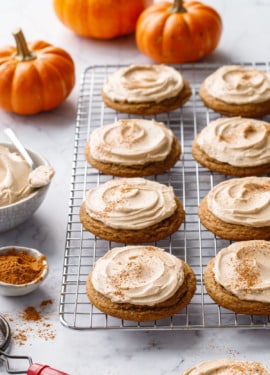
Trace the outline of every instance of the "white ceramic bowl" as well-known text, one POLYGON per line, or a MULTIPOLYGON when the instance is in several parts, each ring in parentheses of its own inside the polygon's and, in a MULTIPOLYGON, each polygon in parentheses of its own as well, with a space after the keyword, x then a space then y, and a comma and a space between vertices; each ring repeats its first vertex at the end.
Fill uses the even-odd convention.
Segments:
POLYGON ((39 251, 35 249, 26 247, 16 246, 9 246, 0 248, 0 257, 7 254, 12 250, 16 253, 21 251, 30 255, 38 259, 42 256, 44 256, 43 264, 44 268, 41 275, 38 279, 26 284, 13 284, 7 283, 0 281, 0 295, 5 296, 20 296, 28 294, 32 292, 37 289, 47 276, 49 271, 48 264, 46 257, 39 251))
MULTIPOLYGON (((49 188, 50 184, 43 187, 37 189, 31 194, 27 197, 19 201, 6 206, 0 207, 0 233, 5 232, 19 225, 32 216, 35 211, 36 211, 43 201, 49 188)), ((28 149, 27 150, 33 160, 37 166, 42 165, 49 165, 48 161, 39 154, 28 149)), ((5 143, 1 143, 0 145, 7 147, 12 151, 16 151, 15 147, 11 144, 5 143)))

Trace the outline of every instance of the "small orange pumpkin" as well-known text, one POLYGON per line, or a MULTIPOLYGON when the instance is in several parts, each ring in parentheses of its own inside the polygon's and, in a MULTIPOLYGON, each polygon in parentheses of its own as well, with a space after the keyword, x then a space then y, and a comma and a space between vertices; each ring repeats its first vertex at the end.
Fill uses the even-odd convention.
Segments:
POLYGON ((180 63, 196 61, 208 55, 217 47, 222 31, 222 21, 220 15, 212 8, 197 1, 189 1, 175 0, 173 4, 167 1, 155 3, 144 10, 139 17, 136 27, 136 43, 138 48, 141 52, 159 63, 180 63))
POLYGON ((71 56, 61 48, 55 47, 43 41, 36 41, 32 43, 26 43, 23 33, 19 28, 13 34, 16 41, 16 47, 12 46, 2 47, 0 50, 0 108, 12 112, 22 115, 28 115, 35 114, 42 111, 48 111, 58 106, 67 98, 75 84, 75 67, 71 56))
POLYGON ((57 16, 64 25, 72 30, 77 34, 81 36, 99 39, 110 39, 131 33, 135 30, 136 22, 140 14, 152 1, 150 0, 53 0, 54 9, 57 16))

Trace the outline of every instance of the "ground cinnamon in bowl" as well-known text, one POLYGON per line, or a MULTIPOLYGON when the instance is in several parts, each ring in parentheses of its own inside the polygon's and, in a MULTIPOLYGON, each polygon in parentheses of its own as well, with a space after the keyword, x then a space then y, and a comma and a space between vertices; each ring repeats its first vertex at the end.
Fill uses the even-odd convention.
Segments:
POLYGON ((8 296, 15 296, 27 294, 36 289, 46 276, 48 272, 48 264, 45 255, 38 251, 39 250, 23 247, 12 246, 8 247, 0 248, 0 294, 8 296))
POLYGON ((44 268, 44 262, 45 256, 43 255, 37 259, 37 258, 30 254, 26 253, 22 251, 17 252, 13 247, 4 255, 0 255, 0 281, 11 284, 25 284, 31 282, 40 278, 43 272, 44 268))

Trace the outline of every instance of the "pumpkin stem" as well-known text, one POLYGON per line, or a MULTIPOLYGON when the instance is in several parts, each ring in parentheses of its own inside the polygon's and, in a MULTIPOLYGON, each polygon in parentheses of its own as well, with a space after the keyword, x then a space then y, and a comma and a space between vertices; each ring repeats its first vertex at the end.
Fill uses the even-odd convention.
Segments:
POLYGON ((35 59, 36 57, 35 53, 29 50, 23 33, 21 29, 19 28, 12 32, 16 42, 17 51, 14 56, 14 58, 20 61, 27 61, 35 59))
POLYGON ((183 5, 183 0, 174 0, 173 6, 170 8, 170 12, 173 13, 183 13, 187 12, 186 8, 183 5))

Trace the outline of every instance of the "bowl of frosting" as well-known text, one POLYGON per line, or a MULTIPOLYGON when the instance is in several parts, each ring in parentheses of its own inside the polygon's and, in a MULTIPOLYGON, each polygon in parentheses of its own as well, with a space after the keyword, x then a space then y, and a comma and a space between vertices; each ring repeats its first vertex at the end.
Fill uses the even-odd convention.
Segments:
POLYGON ((7 296, 20 296, 28 294, 36 290, 45 279, 47 277, 49 268, 46 256, 38 250, 32 248, 17 246, 8 246, 0 248, 0 295, 7 296))
POLYGON ((34 169, 29 165, 12 144, 2 143, 0 145, 0 232, 5 232, 17 226, 30 218, 39 207, 43 201, 50 185, 51 180, 54 175, 54 170, 47 160, 39 154, 28 149, 26 149, 34 163, 34 169))

